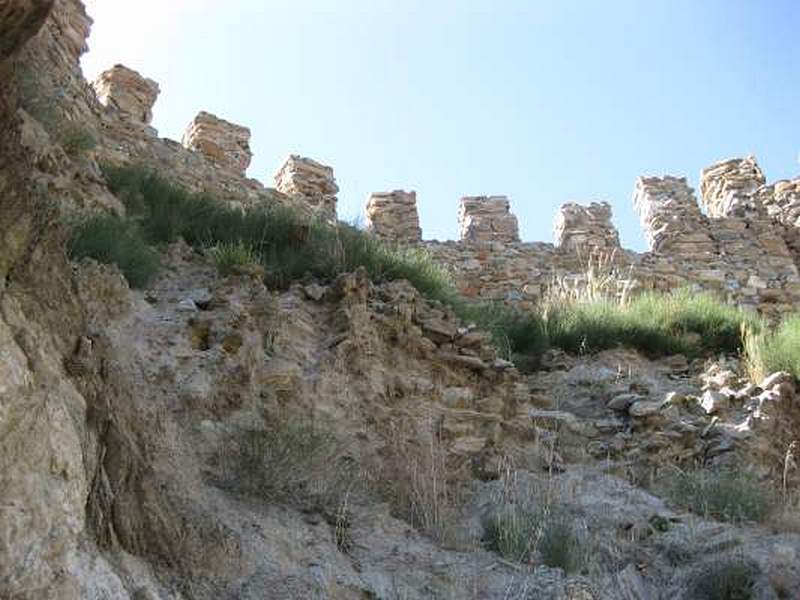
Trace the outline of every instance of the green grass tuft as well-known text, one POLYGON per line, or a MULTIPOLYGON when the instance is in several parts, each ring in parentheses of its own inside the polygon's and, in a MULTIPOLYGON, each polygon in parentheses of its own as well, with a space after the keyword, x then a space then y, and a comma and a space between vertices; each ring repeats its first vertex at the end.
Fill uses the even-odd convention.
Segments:
POLYGON ((545 305, 542 313, 549 344, 572 353, 590 353, 621 346, 635 348, 650 356, 657 356, 682 353, 692 358, 714 352, 738 352, 742 347, 741 329, 744 324, 757 329, 761 326, 756 316, 720 302, 709 294, 693 294, 682 290, 666 294, 644 294, 623 305, 609 300, 598 300, 590 302, 568 302, 545 305))
POLYGON ((573 524, 568 515, 534 507, 530 508, 511 505, 501 512, 495 514, 485 523, 485 540, 488 548, 498 553, 509 560, 520 564, 528 562, 537 554, 541 562, 548 566, 562 569, 567 573, 579 571, 585 563, 585 551, 573 524))
POLYGON ((240 273, 248 270, 252 270, 254 265, 258 265, 260 258, 252 248, 243 242, 233 242, 229 243, 223 243, 211 249, 211 255, 219 273, 224 276, 240 273))
POLYGON ((670 495, 676 503, 699 515, 729 522, 762 522, 769 516, 774 503, 774 498, 767 485, 758 482, 748 475, 728 470, 717 472, 698 470, 690 472, 681 472, 670 482, 669 489, 670 495))
POLYGON ((74 260, 89 257, 106 264, 116 264, 120 269, 131 286, 137 288, 145 287, 158 270, 158 256, 144 241, 140 230, 137 224, 114 216, 96 216, 77 226, 68 245, 68 254, 74 260))
POLYGON ((745 331, 745 361, 752 378, 757 381, 769 374, 778 371, 785 371, 800 379, 800 315, 795 315, 785 320, 773 331, 754 332, 750 330, 745 331))
POLYGON ((374 281, 406 279, 429 299, 453 304, 458 295, 447 272, 433 262, 424 250, 388 244, 351 226, 343 224, 334 225, 313 219, 290 207, 276 206, 239 209, 229 207, 205 195, 189 193, 141 167, 105 168, 108 186, 124 203, 130 215, 141 223, 141 229, 149 243, 170 243, 181 237, 194 247, 248 248, 263 264, 267 284, 277 287, 287 287, 291 282, 308 275, 328 279, 363 266, 374 281))

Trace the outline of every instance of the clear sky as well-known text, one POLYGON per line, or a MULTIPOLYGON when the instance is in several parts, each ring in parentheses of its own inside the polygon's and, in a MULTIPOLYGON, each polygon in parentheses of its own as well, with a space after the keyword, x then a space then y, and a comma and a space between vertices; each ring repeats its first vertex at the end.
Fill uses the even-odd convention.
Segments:
POLYGON ((624 245, 641 250, 645 245, 630 197, 637 175, 685 174, 696 187, 700 169, 717 160, 754 152, 770 181, 797 176, 800 135, 800 3, 796 0, 492 0, 136 0, 85 0, 95 22, 83 66, 88 78, 119 61, 158 81, 163 90, 154 110, 154 123, 162 136, 178 139, 195 113, 204 109, 251 128, 254 159, 248 174, 272 186, 272 176, 289 152, 306 155, 333 166, 340 186, 339 215, 349 221, 361 215, 370 191, 416 189, 424 238, 456 239, 458 199, 464 195, 508 194, 525 241, 551 241, 554 214, 563 201, 611 201, 624 245))

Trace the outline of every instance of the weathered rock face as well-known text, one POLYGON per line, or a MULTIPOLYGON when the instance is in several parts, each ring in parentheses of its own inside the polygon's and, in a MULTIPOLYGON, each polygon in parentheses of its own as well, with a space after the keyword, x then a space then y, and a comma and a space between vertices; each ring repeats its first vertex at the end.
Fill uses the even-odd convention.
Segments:
POLYGON ((700 183, 700 193, 709 216, 716 217, 737 216, 742 217, 763 212, 763 208, 759 203, 754 205, 754 192, 766 183, 766 178, 752 155, 744 159, 736 158, 718 162, 702 171, 700 183))
POLYGON ((410 242, 417 242, 421 240, 422 236, 416 204, 416 192, 406 192, 402 190, 396 190, 392 192, 370 194, 366 208, 367 221, 366 228, 377 236, 393 241, 410 242))
POLYGON ((53 7, 54 0, 9 0, 0 7, 0 61, 7 59, 18 50, 32 37, 37 33, 53 7))
POLYGON ((555 247, 568 252, 581 252, 587 255, 594 253, 600 254, 607 253, 612 253, 620 249, 619 235, 612 223, 612 212, 610 204, 606 202, 594 202, 585 207, 575 203, 569 203, 562 205, 555 219, 555 247))
POLYGON ((465 242, 519 242, 518 224, 516 216, 511 213, 509 200, 504 196, 480 196, 461 198, 459 212, 459 227, 461 240, 465 242))
POLYGON ((281 192, 309 206, 324 218, 329 219, 336 219, 337 194, 339 190, 332 167, 324 165, 312 159, 291 154, 275 176, 276 187, 281 192))
POLYGON ((641 177, 637 180, 634 192, 634 205, 640 217, 650 247, 653 251, 682 257, 716 253, 717 248, 709 231, 708 220, 700 211, 692 189, 688 185, 685 178, 666 176, 662 178, 656 177, 641 177))
POLYGON ((100 101, 104 105, 117 111, 119 118, 148 125, 152 122, 152 110, 160 91, 158 84, 151 79, 146 78, 134 70, 118 64, 112 68, 101 73, 92 85, 100 101))
POLYGON ((206 112, 200 112, 189 125, 183 137, 183 147, 199 152, 216 165, 243 175, 249 166, 252 158, 252 154, 249 144, 251 133, 248 128, 231 123, 206 112))

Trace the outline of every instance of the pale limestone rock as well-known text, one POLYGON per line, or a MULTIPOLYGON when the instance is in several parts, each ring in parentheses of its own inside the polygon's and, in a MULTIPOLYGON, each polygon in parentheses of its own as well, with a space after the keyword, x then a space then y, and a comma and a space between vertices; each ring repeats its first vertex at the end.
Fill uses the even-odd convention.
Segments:
POLYGON ((465 242, 495 242, 508 243, 519 242, 519 235, 517 218, 510 210, 510 204, 506 196, 481 196, 479 197, 465 197, 461 199, 459 213, 459 225, 461 240, 465 242))
POLYGON ((567 203, 561 206, 555 220, 555 246, 568 252, 582 253, 588 255, 599 253, 611 254, 620 248, 619 234, 612 223, 612 214, 611 205, 606 202, 593 202, 586 206, 575 203, 567 203))
POLYGON ((146 78, 133 69, 118 64, 111 68, 101 73, 92 85, 101 103, 106 106, 115 109, 122 119, 149 125, 152 120, 152 109, 160 92, 158 84, 151 79, 146 78))
POLYGON ((370 195, 366 208, 366 229, 378 236, 392 241, 409 242, 417 242, 421 240, 422 232, 419 223, 416 201, 416 192, 410 191, 396 190, 392 192, 374 193, 370 195))
POLYGON ((248 128, 219 118, 202 110, 189 125, 184 134, 182 143, 185 148, 199 152, 213 163, 221 167, 243 175, 249 166, 252 158, 252 154, 249 143, 251 134, 248 128))
POLYGON ((709 414, 716 414, 728 408, 729 404, 729 397, 720 391, 712 390, 706 390, 701 397, 700 403, 704 410, 709 414))
POLYGON ((295 155, 290 155, 275 176, 276 187, 281 192, 311 208, 315 212, 324 218, 330 220, 335 220, 338 188, 332 167, 324 165, 312 159, 295 155))

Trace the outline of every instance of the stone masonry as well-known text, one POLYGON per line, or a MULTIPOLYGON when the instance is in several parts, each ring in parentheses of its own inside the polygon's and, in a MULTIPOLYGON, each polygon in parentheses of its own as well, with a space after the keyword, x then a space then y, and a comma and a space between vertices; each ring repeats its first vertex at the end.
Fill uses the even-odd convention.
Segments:
POLYGON ((306 204, 310 205, 322 217, 329 220, 336 220, 337 193, 339 189, 334 176, 333 168, 322 164, 312 159, 291 154, 275 176, 276 188, 281 192, 306 204))
POLYGON ((757 214, 763 211, 763 205, 759 202, 753 202, 754 192, 766 183, 766 178, 752 155, 744 159, 736 158, 716 163, 705 169, 701 172, 700 187, 701 197, 709 216, 713 218, 731 216, 743 216, 757 214))
POLYGON ((509 200, 504 196, 480 196, 476 197, 465 197, 460 200, 459 225, 461 240, 465 242, 519 242, 518 224, 516 216, 511 213, 509 200))
POLYGON ((416 192, 410 191, 396 190, 392 192, 372 193, 368 200, 366 210, 366 229, 378 236, 392 241, 411 242, 419 242, 422 237, 416 203, 416 192))
POLYGON ((120 118, 126 120, 149 125, 152 120, 152 109, 160 92, 158 84, 153 80, 144 77, 134 70, 118 64, 100 74, 92 85, 100 102, 104 105, 117 111, 120 118))
POLYGON ((554 230, 555 246, 563 251, 570 252, 582 252, 586 254, 613 254, 620 248, 619 233, 612 223, 612 210, 610 204, 606 202, 593 202, 586 206, 575 203, 567 203, 562 205, 556 216, 554 230))
POLYGON ((244 175, 252 160, 252 154, 249 143, 251 135, 250 129, 219 118, 212 114, 205 112, 200 112, 188 126, 183 137, 183 145, 188 149, 196 151, 202 154, 212 162, 224 168, 244 175))
POLYGON ((684 178, 666 177, 641 177, 637 179, 634 192, 634 204, 644 228, 646 238, 652 251, 671 254, 676 256, 689 257, 714 253, 718 250, 710 234, 708 220, 700 211, 692 189, 684 178))

